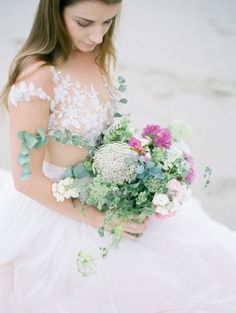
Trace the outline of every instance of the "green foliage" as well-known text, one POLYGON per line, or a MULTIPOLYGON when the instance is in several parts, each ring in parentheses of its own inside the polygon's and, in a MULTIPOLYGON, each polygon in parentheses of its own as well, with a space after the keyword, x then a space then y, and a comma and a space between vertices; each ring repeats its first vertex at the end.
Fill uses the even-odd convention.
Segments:
POLYGON ((124 117, 122 117, 115 120, 115 121, 110 127, 107 131, 104 136, 104 143, 107 144, 111 142, 127 142, 132 135, 132 133, 129 128, 129 119, 124 117))
MULTIPOLYGON (((63 132, 63 131, 59 129, 54 131, 53 135, 47 134, 43 128, 37 128, 35 133, 31 133, 26 131, 22 131, 18 132, 17 136, 21 142, 21 148, 17 159, 17 163, 21 166, 21 179, 25 180, 29 178, 31 174, 30 159, 31 151, 34 149, 39 149, 48 143, 50 137, 54 139, 58 142, 62 144, 72 144, 79 147, 82 143, 90 152, 94 147, 94 143, 87 141, 82 141, 80 137, 76 135, 73 135, 71 131, 67 129, 63 132)), ((66 177, 71 177, 74 175, 79 178, 86 176, 89 176, 88 170, 86 169, 84 165, 79 165, 74 168, 68 168, 66 172, 66 177)))

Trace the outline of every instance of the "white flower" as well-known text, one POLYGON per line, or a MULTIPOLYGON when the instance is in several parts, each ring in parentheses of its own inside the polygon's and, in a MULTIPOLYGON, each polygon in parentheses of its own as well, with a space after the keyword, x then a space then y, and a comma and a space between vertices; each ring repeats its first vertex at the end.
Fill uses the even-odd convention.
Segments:
POLYGON ((75 179, 69 177, 59 181, 58 183, 53 183, 52 186, 52 192, 57 201, 61 201, 61 202, 72 197, 75 198, 79 197, 79 193, 74 186, 75 184, 75 179))
POLYGON ((99 256, 95 249, 95 248, 90 247, 80 251, 78 254, 77 261, 77 269, 84 277, 89 276, 96 273, 97 263, 98 258, 99 260, 99 256))
POLYGON ((94 163, 93 165, 99 176, 103 179, 108 183, 112 183, 121 184, 125 182, 125 181, 130 182, 134 177, 136 173, 136 169, 138 162, 138 154, 133 151, 128 144, 124 143, 115 142, 104 145, 100 148, 96 153, 94 157, 94 163))
POLYGON ((167 151, 167 155, 165 161, 164 159, 164 164, 163 168, 166 169, 168 169, 168 167, 172 166, 172 165, 176 160, 181 159, 183 164, 183 161, 185 164, 186 162, 185 167, 187 166, 188 169, 188 165, 187 163, 184 159, 184 154, 190 154, 190 150, 188 146, 182 141, 180 142, 174 142, 169 149, 165 150, 167 151))
POLYGON ((189 140, 192 136, 192 127, 188 124, 184 122, 181 120, 175 120, 168 127, 171 133, 172 138, 176 141, 185 141, 189 140))
POLYGON ((167 195, 165 194, 155 194, 154 199, 153 197, 153 201, 152 201, 155 206, 164 206, 168 204, 169 203, 169 199, 167 195))
POLYGON ((155 208, 155 212, 161 215, 162 216, 169 216, 173 215, 176 211, 177 207, 173 202, 169 202, 167 205, 163 206, 158 206, 155 208))

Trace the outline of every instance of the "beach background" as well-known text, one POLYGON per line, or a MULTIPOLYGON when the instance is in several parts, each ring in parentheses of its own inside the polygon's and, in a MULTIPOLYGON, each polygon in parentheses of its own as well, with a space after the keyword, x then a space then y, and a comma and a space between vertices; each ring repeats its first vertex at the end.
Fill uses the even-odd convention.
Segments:
MULTIPOLYGON (((236 228, 236 95, 236 0, 124 0, 116 42, 118 54, 118 73, 126 78, 128 89, 126 95, 129 101, 122 110, 131 113, 132 125, 140 129, 148 123, 159 123, 164 126, 175 119, 181 119, 192 125, 194 134, 190 144, 195 160, 197 175, 193 188, 193 193, 201 201, 204 208, 213 218, 223 223, 232 229, 236 228), (208 165, 213 171, 209 186, 205 188, 204 170, 208 165)), ((1 4, 0 19, 0 89, 4 84, 7 78, 8 68, 11 60, 25 39, 30 29, 38 2, 34 0, 12 0, 1 4)), ((8 141, 7 118, 0 115, 0 168, 9 169, 9 150, 8 141)))

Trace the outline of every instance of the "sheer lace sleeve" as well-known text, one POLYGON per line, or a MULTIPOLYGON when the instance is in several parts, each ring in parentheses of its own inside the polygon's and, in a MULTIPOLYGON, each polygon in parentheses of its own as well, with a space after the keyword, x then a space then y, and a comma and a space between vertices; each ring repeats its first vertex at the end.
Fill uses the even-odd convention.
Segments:
POLYGON ((34 83, 32 82, 27 82, 23 81, 18 84, 12 86, 10 92, 8 96, 8 101, 9 105, 13 105, 13 106, 17 107, 20 101, 25 101, 29 102, 32 98, 37 98, 42 100, 46 100, 50 101, 51 100, 50 96, 46 94, 46 92, 41 88, 43 87, 36 87, 34 83))

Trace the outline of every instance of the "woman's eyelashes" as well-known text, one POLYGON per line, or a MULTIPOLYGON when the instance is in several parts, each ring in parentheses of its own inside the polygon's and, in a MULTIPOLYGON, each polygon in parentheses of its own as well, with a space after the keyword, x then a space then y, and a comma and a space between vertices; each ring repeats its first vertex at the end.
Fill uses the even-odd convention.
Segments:
MULTIPOLYGON (((93 24, 95 22, 82 23, 84 22, 76 21, 79 26, 83 27, 87 27, 93 24)), ((103 23, 103 24, 107 25, 105 24, 110 25, 112 23, 113 19, 109 20, 108 20, 103 23)))

